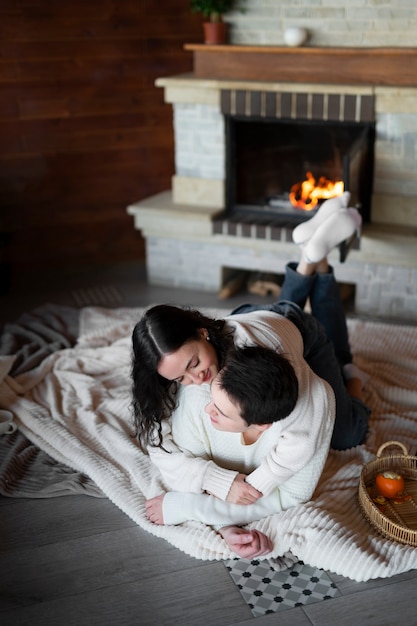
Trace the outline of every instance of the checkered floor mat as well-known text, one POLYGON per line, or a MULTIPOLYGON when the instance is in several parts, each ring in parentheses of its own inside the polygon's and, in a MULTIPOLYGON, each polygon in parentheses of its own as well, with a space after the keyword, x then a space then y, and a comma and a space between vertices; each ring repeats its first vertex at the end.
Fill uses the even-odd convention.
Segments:
POLYGON ((224 562, 226 568, 255 617, 299 606, 318 602, 341 595, 337 588, 324 571, 298 562, 290 568, 282 571, 276 571, 265 561, 238 559, 233 559, 224 562))

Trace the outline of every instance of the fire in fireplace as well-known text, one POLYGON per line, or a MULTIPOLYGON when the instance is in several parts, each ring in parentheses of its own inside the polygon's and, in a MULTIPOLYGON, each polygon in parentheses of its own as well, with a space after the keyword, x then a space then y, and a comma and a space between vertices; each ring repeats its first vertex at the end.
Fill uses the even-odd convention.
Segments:
POLYGON ((305 179, 292 185, 289 194, 289 200, 292 206, 303 211, 312 211, 318 207, 320 203, 328 199, 339 196, 344 192, 345 185, 343 180, 331 180, 322 175, 317 180, 311 172, 307 172, 305 179))
POLYGON ((351 205, 360 208, 364 222, 369 221, 372 189, 374 128, 373 124, 361 123, 256 119, 252 117, 226 116, 226 210, 229 215, 245 214, 281 216, 287 222, 299 222, 311 217, 311 211, 315 211, 325 199, 342 193, 347 189, 351 194, 351 205))

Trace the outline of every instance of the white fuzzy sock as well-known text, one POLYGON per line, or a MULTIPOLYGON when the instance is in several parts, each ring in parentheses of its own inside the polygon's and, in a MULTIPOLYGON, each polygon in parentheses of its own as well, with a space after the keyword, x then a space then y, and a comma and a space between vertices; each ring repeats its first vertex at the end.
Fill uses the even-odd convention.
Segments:
POLYGON ((349 208, 345 208, 331 214, 317 229, 305 246, 304 251, 306 259, 311 263, 317 263, 323 259, 339 244, 353 235, 355 231, 359 229, 362 219, 357 209, 349 208))
POLYGON ((335 212, 347 207, 350 199, 350 192, 345 192, 340 196, 338 196, 325 201, 314 216, 296 227, 293 231, 292 235, 294 243, 298 244, 306 243, 313 235, 322 223, 335 212))

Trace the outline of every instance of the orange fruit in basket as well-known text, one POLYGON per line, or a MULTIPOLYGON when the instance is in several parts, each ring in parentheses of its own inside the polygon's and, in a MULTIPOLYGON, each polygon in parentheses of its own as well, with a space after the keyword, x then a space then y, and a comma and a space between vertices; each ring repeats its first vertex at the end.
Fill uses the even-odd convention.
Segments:
POLYGON ((377 490, 379 494, 389 499, 398 497, 403 493, 404 489, 404 480, 402 476, 396 472, 392 471, 385 471, 377 474, 375 481, 375 485, 377 490))

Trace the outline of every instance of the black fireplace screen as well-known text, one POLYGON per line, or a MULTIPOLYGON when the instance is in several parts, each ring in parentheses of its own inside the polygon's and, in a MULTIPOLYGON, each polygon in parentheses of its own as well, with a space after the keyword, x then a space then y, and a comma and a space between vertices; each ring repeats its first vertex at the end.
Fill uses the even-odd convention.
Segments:
POLYGON ((309 211, 292 206, 289 200, 289 193, 292 187, 310 177, 317 181, 324 178, 329 181, 343 181, 344 190, 351 191, 351 206, 358 206, 365 223, 370 221, 370 209, 373 174, 373 153, 375 124, 367 122, 349 122, 273 119, 231 115, 226 115, 226 214, 233 215, 242 213, 283 215, 286 221, 302 221, 310 217, 309 211))

